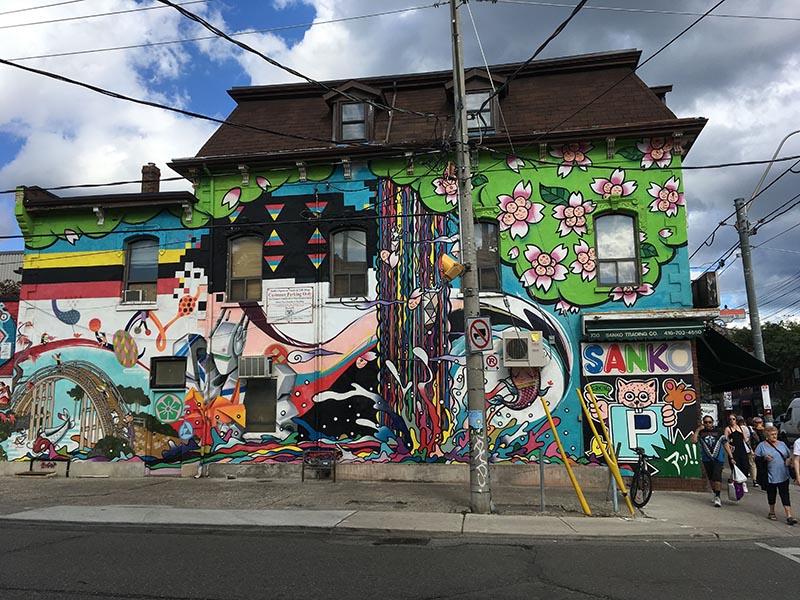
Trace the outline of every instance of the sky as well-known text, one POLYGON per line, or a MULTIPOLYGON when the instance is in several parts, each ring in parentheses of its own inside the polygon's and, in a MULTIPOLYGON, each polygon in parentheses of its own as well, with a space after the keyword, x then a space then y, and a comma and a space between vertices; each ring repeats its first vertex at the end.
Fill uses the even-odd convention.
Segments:
MULTIPOLYGON (((294 77, 212 34, 177 11, 154 0, 3 0, 0 4, 0 58, 22 66, 46 71, 126 95, 224 119, 234 107, 228 88, 295 81, 294 77)), ((705 117, 709 120, 683 165, 696 168, 734 162, 766 161, 800 155, 800 134, 784 137, 800 129, 800 3, 796 0, 727 0, 636 72, 649 86, 674 85, 667 104, 680 117, 705 117)), ((165 164, 172 159, 193 156, 217 126, 213 123, 127 102, 0 63, 0 193, 24 184, 45 187, 137 180, 145 163, 156 162, 165 177, 176 176, 165 164)), ((189 10, 283 64, 318 80, 451 69, 449 3, 425 0, 176 0, 189 10)), ((689 249, 694 275, 717 268, 723 305, 746 309, 742 263, 735 248, 734 197, 750 198, 769 167, 762 190, 749 209, 752 224, 764 220, 753 239, 753 265, 762 320, 778 321, 800 315, 800 209, 793 198, 800 190, 793 160, 768 164, 687 170, 682 174, 689 221, 689 249)), ((641 50, 644 62, 720 0, 675 0, 655 3, 632 0, 590 0, 559 37, 549 44, 540 59, 634 48, 641 50)), ((472 67, 526 60, 570 12, 578 0, 472 0, 462 8, 465 63, 472 67)), ((1 250, 22 249, 22 241, 13 214, 13 193, 0 194, 0 243, 1 250)), ((138 185, 56 191, 59 195, 137 191, 138 185)), ((161 189, 190 189, 186 182, 165 182, 161 189)))

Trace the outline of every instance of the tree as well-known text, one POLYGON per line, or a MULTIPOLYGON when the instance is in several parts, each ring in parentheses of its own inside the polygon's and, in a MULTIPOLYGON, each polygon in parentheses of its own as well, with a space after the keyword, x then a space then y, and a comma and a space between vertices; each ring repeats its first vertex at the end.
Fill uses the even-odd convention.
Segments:
POLYGON ((67 395, 72 398, 76 402, 81 402, 85 398, 86 392, 81 386, 77 385, 76 386, 67 391, 67 395))
MULTIPOLYGON (((782 380, 780 388, 775 395, 775 401, 780 400, 780 406, 786 406, 794 394, 795 388, 800 385, 794 378, 794 369, 800 366, 800 323, 786 322, 767 323, 762 326, 762 336, 766 362, 781 371, 782 380)), ((749 328, 723 330, 726 337, 749 352, 753 352, 752 334, 749 328)))

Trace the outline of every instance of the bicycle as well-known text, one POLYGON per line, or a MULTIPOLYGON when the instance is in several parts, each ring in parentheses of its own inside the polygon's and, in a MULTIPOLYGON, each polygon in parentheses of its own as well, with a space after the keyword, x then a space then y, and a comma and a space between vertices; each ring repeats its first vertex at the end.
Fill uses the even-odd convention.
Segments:
POLYGON ((649 501, 651 497, 653 489, 652 484, 652 476, 650 472, 651 467, 646 459, 654 457, 647 457, 643 448, 637 447, 632 449, 638 454, 638 460, 630 486, 630 499, 633 505, 639 508, 644 507, 649 501))

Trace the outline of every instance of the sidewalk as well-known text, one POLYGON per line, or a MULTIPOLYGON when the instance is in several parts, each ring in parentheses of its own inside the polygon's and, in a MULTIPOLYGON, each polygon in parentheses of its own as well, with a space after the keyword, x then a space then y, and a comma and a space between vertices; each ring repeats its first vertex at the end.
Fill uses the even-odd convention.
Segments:
MULTIPOLYGON (((621 497, 617 516, 605 492, 591 491, 585 493, 593 516, 585 517, 573 489, 546 489, 546 510, 541 512, 538 487, 493 486, 494 515, 478 515, 469 513, 469 486, 431 483, 344 481, 345 482, 247 479, 181 479, 177 478, 103 479, 3 477, 0 482, 3 491, 0 520, 209 527, 235 527, 296 530, 311 529, 353 533, 378 532, 476 536, 485 535, 570 539, 614 538, 645 539, 757 539, 800 536, 800 526, 788 527, 783 520, 771 523, 767 518, 766 493, 754 488, 737 504, 724 500, 722 509, 711 506, 711 493, 655 491, 649 504, 631 517, 621 497)), ((800 506, 800 495, 792 485, 795 504, 800 506)))

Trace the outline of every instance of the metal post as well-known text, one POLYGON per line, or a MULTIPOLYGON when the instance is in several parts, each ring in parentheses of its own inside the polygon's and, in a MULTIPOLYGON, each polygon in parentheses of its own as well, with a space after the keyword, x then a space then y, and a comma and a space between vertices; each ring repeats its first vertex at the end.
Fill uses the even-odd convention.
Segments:
MULTIPOLYGON (((761 361, 765 361, 765 357, 760 318, 752 266, 750 240, 750 225, 747 215, 747 208, 744 198, 737 198, 734 202, 736 210, 737 222, 737 228, 740 240, 740 251, 742 260, 749 315, 755 356, 761 361)), ((766 423, 772 423, 771 415, 772 411, 768 391, 766 396, 762 395, 762 406, 766 423)))
MULTIPOLYGON (((758 312, 749 243, 749 225, 745 211, 759 193, 760 189, 785 142, 791 137, 800 133, 800 130, 795 130, 786 135, 780 142, 748 201, 744 206, 744 210, 740 210, 739 202, 744 199, 735 200, 737 215, 737 227, 739 231, 742 258, 748 303, 754 352, 758 359, 765 362, 765 357, 760 319, 758 312), (747 262, 745 262, 745 239, 747 243, 747 262), (740 221, 745 223, 747 227, 742 227, 740 221), (743 231, 747 233, 743 239, 743 231)), ((766 395, 762 388, 762 406, 766 423, 772 425, 772 412, 769 388, 766 388, 766 395)))
MULTIPOLYGON (((476 266, 476 255, 467 123, 465 82, 462 49, 460 17, 455 0, 450 0, 452 36, 455 117, 457 132, 457 175, 459 183, 459 195, 458 202, 461 233, 461 259, 465 269, 461 278, 463 302, 464 322, 471 318, 480 317, 480 300, 478 292, 478 276, 476 266)), ((486 514, 491 512, 491 495, 486 422, 483 357, 481 352, 472 350, 466 343, 466 373, 468 405, 470 456, 470 503, 473 513, 486 514)))
POLYGON ((541 512, 545 512, 545 481, 544 464, 543 460, 544 456, 544 446, 539 447, 539 455, 538 462, 539 466, 540 482, 540 498, 541 512))

